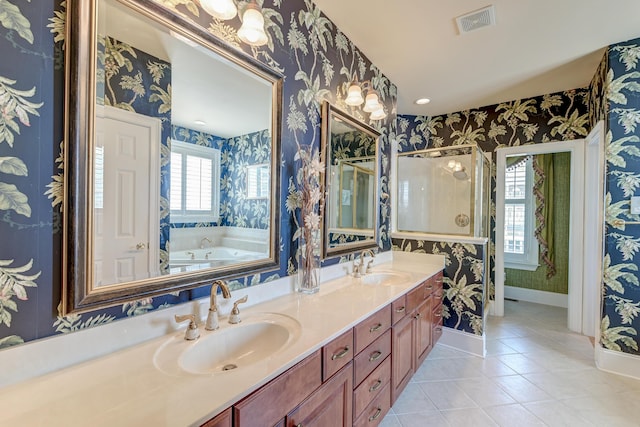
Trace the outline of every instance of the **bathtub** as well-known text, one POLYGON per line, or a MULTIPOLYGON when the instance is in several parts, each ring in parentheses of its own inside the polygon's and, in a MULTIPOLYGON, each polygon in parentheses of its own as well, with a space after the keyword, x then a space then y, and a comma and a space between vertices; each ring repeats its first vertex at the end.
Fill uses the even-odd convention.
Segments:
POLYGON ((210 247, 212 248, 194 249, 170 252, 169 261, 169 267, 172 272, 189 271, 232 264, 240 262, 250 261, 264 258, 268 255, 264 253, 243 250, 226 247, 210 247))

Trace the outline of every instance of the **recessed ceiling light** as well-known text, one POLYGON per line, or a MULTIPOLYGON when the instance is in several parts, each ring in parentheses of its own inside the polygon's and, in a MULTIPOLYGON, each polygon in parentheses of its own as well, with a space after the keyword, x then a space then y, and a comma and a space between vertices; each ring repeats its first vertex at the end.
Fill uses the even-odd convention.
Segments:
POLYGON ((195 119, 194 124, 198 126, 202 126, 206 125, 206 122, 202 120, 196 120, 195 119))
POLYGON ((428 98, 420 98, 415 101, 415 104, 419 105, 423 105, 428 104, 431 100, 428 98))

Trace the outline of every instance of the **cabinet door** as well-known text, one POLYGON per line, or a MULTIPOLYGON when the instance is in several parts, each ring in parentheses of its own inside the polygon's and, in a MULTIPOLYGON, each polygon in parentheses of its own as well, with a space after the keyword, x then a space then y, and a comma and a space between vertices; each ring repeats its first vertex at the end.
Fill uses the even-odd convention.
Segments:
POLYGON ((392 327, 392 363, 391 386, 391 404, 393 404, 409 382, 414 372, 413 360, 415 351, 414 346, 413 332, 415 319, 411 316, 407 316, 392 327))
POLYGON ((430 295, 417 309, 414 317, 415 319, 415 355, 416 357, 414 369, 418 369, 430 351, 432 346, 431 338, 432 328, 431 321, 432 313, 431 306, 432 298, 430 295))
POLYGON ((353 363, 351 362, 321 386, 287 416, 286 427, 295 427, 299 426, 310 427, 346 427, 351 425, 352 419, 353 375, 353 363))

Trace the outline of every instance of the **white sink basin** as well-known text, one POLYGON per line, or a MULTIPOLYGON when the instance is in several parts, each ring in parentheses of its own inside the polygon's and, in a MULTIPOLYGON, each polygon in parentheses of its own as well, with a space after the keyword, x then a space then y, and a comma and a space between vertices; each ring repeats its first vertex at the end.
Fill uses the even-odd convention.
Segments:
POLYGON ((364 275, 359 279, 363 284, 368 285, 378 285, 387 286, 396 285, 410 280, 410 275, 403 273, 387 271, 374 271, 364 275))
POLYGON ((221 319, 221 328, 215 331, 207 331, 200 325, 201 337, 194 341, 185 341, 183 330, 161 345, 154 355, 154 363, 157 368, 166 373, 173 375, 189 374, 202 375, 208 375, 227 374, 267 359, 296 341, 300 335, 300 325, 294 318, 274 313, 262 313, 245 316, 240 324, 232 325, 226 323, 226 319, 221 319))

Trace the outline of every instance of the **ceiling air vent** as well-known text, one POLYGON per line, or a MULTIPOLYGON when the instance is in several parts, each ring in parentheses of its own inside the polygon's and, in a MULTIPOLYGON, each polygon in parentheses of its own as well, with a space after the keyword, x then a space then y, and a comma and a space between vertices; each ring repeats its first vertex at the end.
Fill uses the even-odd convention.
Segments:
POLYGON ((486 7, 469 13, 456 18, 458 29, 460 34, 464 34, 486 27, 495 25, 495 7, 492 5, 486 7))

